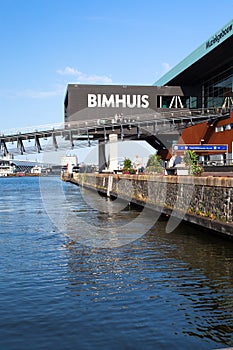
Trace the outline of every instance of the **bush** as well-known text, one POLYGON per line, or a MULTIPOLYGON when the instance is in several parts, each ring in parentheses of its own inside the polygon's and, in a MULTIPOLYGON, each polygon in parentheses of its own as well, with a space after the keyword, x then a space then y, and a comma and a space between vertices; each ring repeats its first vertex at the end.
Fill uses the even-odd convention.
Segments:
POLYGON ((123 166, 123 170, 125 170, 125 171, 130 169, 132 167, 132 163, 130 159, 129 158, 125 158, 124 161, 123 166))
POLYGON ((198 164, 198 156, 194 151, 190 150, 184 153, 184 157, 183 159, 185 163, 189 170, 189 174, 191 175, 200 176, 203 171, 203 170, 202 166, 198 164))
POLYGON ((163 171, 162 162, 161 157, 156 154, 152 155, 150 155, 150 156, 147 163, 146 169, 146 173, 151 174, 155 174, 162 173, 163 171))
POLYGON ((134 174, 136 173, 135 169, 132 168, 132 163, 130 159, 129 158, 125 158, 123 165, 123 174, 134 174))

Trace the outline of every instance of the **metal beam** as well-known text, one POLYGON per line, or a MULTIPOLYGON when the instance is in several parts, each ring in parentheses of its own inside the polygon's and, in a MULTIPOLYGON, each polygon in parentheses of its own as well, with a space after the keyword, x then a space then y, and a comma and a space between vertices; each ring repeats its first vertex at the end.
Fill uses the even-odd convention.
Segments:
POLYGON ((71 147, 73 150, 74 146, 73 135, 72 130, 70 130, 69 135, 70 140, 71 144, 71 147))
POLYGON ((35 145, 37 149, 37 151, 39 154, 42 149, 40 143, 39 136, 37 135, 35 135, 35 145))
POLYGON ((124 133, 123 126, 121 123, 121 141, 123 141, 124 137, 124 133))
POLYGON ((52 133, 52 134, 53 145, 56 151, 58 148, 58 146, 55 133, 56 132, 52 133))
POLYGON ((6 143, 4 139, 1 139, 1 150, 3 151, 3 155, 5 156, 9 153, 7 148, 6 143))
POLYGON ((23 155, 24 152, 25 154, 25 150, 22 138, 18 137, 17 142, 17 147, 21 155, 23 155))
POLYGON ((140 138, 141 134, 141 129, 139 125, 137 127, 137 137, 140 138))

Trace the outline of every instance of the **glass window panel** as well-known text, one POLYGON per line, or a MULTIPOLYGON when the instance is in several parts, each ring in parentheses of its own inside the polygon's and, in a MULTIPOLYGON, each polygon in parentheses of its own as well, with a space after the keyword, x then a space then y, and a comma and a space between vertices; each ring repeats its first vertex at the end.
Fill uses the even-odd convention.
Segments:
POLYGON ((226 97, 233 97, 233 66, 226 71, 214 77, 208 81, 204 83, 204 94, 205 106, 208 108, 221 108, 223 105, 226 97))

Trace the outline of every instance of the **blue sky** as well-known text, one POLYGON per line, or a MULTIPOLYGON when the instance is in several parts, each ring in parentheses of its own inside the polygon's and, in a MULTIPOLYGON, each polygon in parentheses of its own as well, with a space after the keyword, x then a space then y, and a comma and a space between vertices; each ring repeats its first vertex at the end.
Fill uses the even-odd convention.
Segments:
POLYGON ((168 0, 164 1, 154 0, 119 0, 115 1, 97 0, 10 0, 6 1, 0 0, 1 63, 0 68, 0 106, 1 110, 0 123, 0 131, 12 128, 63 122, 63 101, 68 83, 119 84, 151 85, 170 68, 178 63, 233 18, 232 17, 233 0, 223 0, 216 2, 209 0, 198 0, 191 2, 184 0, 168 0))

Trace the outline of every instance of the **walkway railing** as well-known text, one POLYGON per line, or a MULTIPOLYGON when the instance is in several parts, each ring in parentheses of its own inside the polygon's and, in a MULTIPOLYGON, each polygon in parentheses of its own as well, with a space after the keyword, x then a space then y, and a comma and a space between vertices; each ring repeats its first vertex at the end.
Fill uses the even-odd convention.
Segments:
POLYGON ((5 130, 0 132, 0 144, 1 150, 4 155, 8 154, 8 145, 17 143, 14 153, 18 151, 21 155, 26 153, 25 144, 35 139, 35 146, 27 145, 27 153, 33 153, 42 151, 40 140, 51 138, 52 141, 51 146, 46 148, 46 151, 63 147, 67 148, 67 141, 71 148, 83 147, 82 139, 87 141, 85 146, 90 146, 90 142, 102 137, 107 140, 107 134, 117 129, 122 139, 133 135, 137 138, 140 138, 142 134, 146 134, 155 135, 159 133, 170 133, 174 131, 181 130, 189 126, 206 121, 214 122, 221 118, 227 118, 229 115, 214 114, 213 111, 206 110, 204 115, 203 110, 199 109, 195 110, 184 109, 174 110, 158 110, 151 113, 126 115, 120 114, 116 114, 110 118, 104 118, 90 119, 71 122, 39 125, 22 128, 17 128, 5 130), (126 136, 127 130, 131 130, 133 132, 126 136), (58 147, 57 138, 60 138, 58 147))
POLYGON ((216 110, 212 110, 208 109, 204 111, 201 109, 184 109, 168 111, 166 108, 166 111, 160 109, 152 113, 125 115, 119 114, 109 118, 102 117, 94 119, 87 120, 73 121, 65 123, 58 123, 30 126, 26 127, 14 128, 4 130, 0 130, 0 137, 4 137, 22 134, 29 134, 39 132, 39 133, 51 131, 59 131, 71 128, 79 129, 95 127, 102 127, 103 125, 122 124, 151 121, 166 122, 190 120, 191 122, 198 119, 201 120, 205 120, 209 118, 220 117, 221 115, 220 113, 216 113, 216 110))

